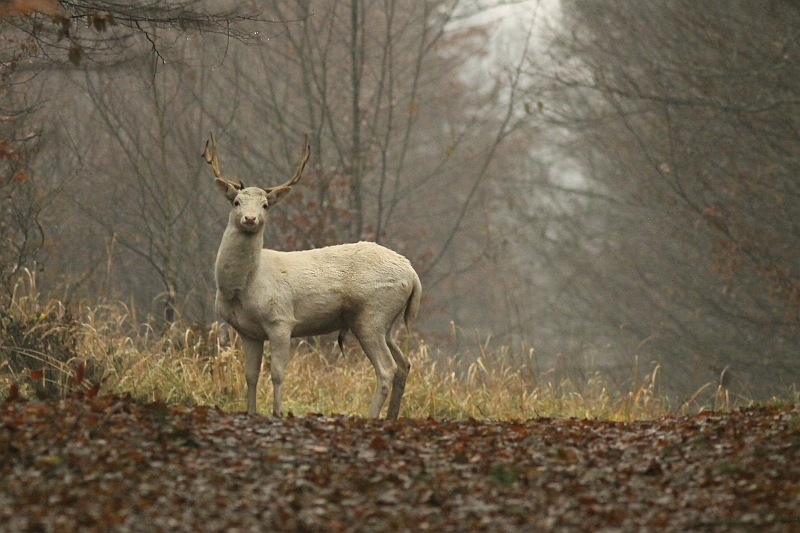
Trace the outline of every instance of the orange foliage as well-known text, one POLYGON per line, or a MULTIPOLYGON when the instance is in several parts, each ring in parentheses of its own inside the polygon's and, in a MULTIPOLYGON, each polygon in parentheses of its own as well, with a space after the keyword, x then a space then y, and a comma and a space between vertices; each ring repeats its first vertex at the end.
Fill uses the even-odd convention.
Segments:
POLYGON ((65 16, 66 12, 57 0, 0 0, 0 18, 6 18, 14 16, 38 13, 58 17, 65 16))

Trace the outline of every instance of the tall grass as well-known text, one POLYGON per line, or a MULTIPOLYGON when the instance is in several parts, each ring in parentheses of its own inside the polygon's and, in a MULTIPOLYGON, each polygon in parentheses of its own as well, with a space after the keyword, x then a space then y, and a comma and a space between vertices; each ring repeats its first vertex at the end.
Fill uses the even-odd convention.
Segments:
MULTIPOLYGON (((142 324, 122 303, 106 303, 82 308, 74 315, 60 301, 42 302, 37 293, 33 276, 12 297, 0 323, 0 398, 15 385, 23 395, 57 399, 101 383, 101 392, 128 393, 138 398, 170 402, 215 405, 230 411, 243 411, 245 386, 240 343, 235 334, 216 323, 208 325, 173 324, 164 329, 146 321, 142 324)), ((626 390, 615 390, 598 373, 582 380, 555 379, 556 372, 537 373, 532 350, 513 356, 507 346, 492 350, 477 338, 471 357, 437 350, 420 339, 399 339, 407 348, 411 367, 400 416, 411 417, 502 419, 526 419, 536 417, 582 417, 624 420, 655 418, 669 412, 667 403, 658 393, 658 369, 626 390)), ((313 413, 365 415, 375 384, 374 371, 355 342, 341 354, 332 337, 313 341, 297 340, 284 384, 284 410, 299 414, 313 413)), ((271 413, 272 386, 268 376, 268 354, 258 392, 259 413, 271 413)), ((706 407, 725 408, 731 404, 721 388, 706 407)), ((701 407, 696 397, 680 408, 701 407)))

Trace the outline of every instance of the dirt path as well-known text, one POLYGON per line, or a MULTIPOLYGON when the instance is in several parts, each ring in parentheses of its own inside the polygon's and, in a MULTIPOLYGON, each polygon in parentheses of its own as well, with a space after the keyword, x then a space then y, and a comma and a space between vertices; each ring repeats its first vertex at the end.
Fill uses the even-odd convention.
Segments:
POLYGON ((147 531, 225 532, 314 531, 613 531, 800 531, 800 406, 760 407, 724 414, 703 413, 698 416, 631 423, 544 419, 516 422, 405 420, 386 422, 340 417, 308 416, 278 420, 219 412, 212 408, 139 403, 116 396, 56 403, 16 402, 0 404, 0 532, 147 531))

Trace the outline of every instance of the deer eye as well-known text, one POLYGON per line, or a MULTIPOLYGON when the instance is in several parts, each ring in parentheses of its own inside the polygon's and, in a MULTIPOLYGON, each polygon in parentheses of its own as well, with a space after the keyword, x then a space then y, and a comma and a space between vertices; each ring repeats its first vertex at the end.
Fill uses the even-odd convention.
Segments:
POLYGON ((240 206, 240 202, 237 200, 235 200, 233 204, 233 205, 237 207, 240 206))
POLYGON ((269 206, 268 203, 264 203, 263 206, 264 209, 267 210, 269 206))

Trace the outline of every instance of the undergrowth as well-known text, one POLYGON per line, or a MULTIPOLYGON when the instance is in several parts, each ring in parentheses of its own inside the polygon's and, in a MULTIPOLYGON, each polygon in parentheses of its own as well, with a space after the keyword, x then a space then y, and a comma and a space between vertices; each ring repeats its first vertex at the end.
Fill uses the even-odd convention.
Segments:
MULTIPOLYGON (((41 302, 32 276, 22 291, 16 292, 0 316, 0 397, 17 396, 56 399, 76 394, 128 393, 137 398, 170 402, 215 405, 225 410, 243 411, 245 386, 240 343, 235 333, 217 323, 188 325, 176 323, 161 331, 153 324, 139 323, 125 305, 118 303, 95 305, 74 312, 59 301, 41 302)), ((582 380, 554 379, 554 372, 536 373, 530 358, 532 351, 511 357, 508 346, 492 350, 478 340, 472 354, 448 354, 431 347, 421 339, 400 339, 399 345, 407 347, 411 368, 400 416, 411 417, 503 419, 525 419, 537 417, 570 417, 627 420, 656 418, 671 412, 668 404, 658 392, 658 368, 627 390, 614 389, 599 373, 582 380)), ((284 411, 299 414, 313 413, 365 415, 375 384, 374 371, 355 342, 349 343, 341 355, 333 337, 315 341, 297 340, 284 383, 284 411)), ((726 409, 732 404, 723 388, 704 387, 703 391, 672 410, 684 412, 703 408, 726 409)), ((267 355, 258 390, 259 413, 271 412, 272 393, 267 355)))

